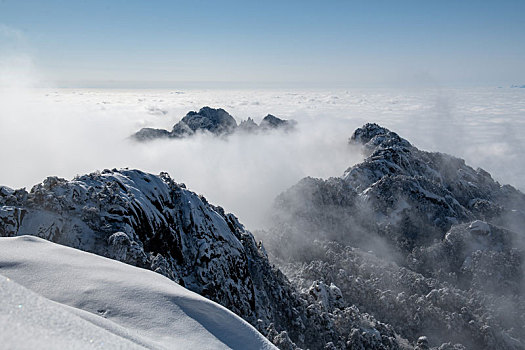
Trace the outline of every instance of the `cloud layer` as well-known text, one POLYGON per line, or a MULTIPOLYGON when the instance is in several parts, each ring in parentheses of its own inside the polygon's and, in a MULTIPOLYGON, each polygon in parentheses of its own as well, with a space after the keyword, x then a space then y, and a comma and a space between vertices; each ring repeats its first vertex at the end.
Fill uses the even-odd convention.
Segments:
POLYGON ((130 167, 152 172, 168 171, 176 181, 186 183, 190 189, 203 194, 212 202, 232 211, 250 228, 263 227, 265 214, 275 196, 305 176, 323 177, 340 176, 344 170, 362 159, 359 151, 348 146, 347 141, 353 130, 366 122, 377 122, 397 132, 422 149, 445 152, 465 158, 470 165, 482 167, 493 174, 497 181, 525 188, 523 179, 525 140, 519 136, 525 131, 525 89, 409 90, 294 91, 261 90, 257 91, 205 90, 68 90, 18 89, 2 89, 0 104, 0 146, 3 160, 0 183, 12 187, 30 187, 47 176, 54 175, 70 178, 78 174, 106 168, 130 167), (251 117, 258 123, 268 113, 299 122, 297 132, 254 135, 237 134, 224 139, 203 135, 184 140, 160 140, 148 143, 135 143, 127 137, 144 126, 170 129, 187 111, 206 106, 226 108, 238 121, 251 117))

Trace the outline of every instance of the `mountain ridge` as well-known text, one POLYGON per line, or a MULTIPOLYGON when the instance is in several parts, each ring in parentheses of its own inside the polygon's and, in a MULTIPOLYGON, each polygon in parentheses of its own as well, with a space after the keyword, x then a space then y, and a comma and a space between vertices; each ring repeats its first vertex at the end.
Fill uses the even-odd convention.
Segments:
POLYGON ((147 141, 155 139, 164 138, 180 139, 192 136, 199 132, 206 132, 216 136, 227 136, 236 132, 251 133, 268 132, 274 130, 282 130, 286 132, 292 131, 297 123, 293 120, 284 120, 269 114, 262 119, 261 123, 258 126, 251 117, 243 121, 238 125, 234 118, 227 112, 221 108, 216 109, 205 106, 198 111, 190 111, 177 123, 173 127, 171 131, 163 129, 147 128, 143 128, 131 136, 135 141, 147 141))

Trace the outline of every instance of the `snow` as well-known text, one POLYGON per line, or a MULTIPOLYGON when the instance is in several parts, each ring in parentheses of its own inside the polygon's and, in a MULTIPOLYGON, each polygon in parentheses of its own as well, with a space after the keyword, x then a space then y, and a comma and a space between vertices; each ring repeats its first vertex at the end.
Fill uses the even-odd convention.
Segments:
MULTIPOLYGON (((81 311, 49 300, 21 286, 12 280, 0 275, 0 324, 3 330, 0 334, 0 343, 8 347, 20 349, 91 349, 95 348, 128 349, 144 349, 140 345, 107 329, 89 321, 89 313, 82 315, 81 311)), ((114 331, 118 331, 118 327, 114 325, 109 321, 101 319, 101 323, 105 324, 106 328, 114 328, 114 331)), ((126 334, 123 328, 121 333, 126 334)))
POLYGON ((0 326, 3 330, 0 334, 0 343, 4 346, 19 348, 112 348, 191 349, 274 349, 272 345, 250 325, 227 309, 184 288, 159 274, 30 236, 22 236, 14 238, 0 238, 0 326))
POLYGON ((483 234, 485 235, 490 233, 490 227, 486 222, 479 220, 475 220, 469 225, 469 229, 474 233, 482 235, 483 234))

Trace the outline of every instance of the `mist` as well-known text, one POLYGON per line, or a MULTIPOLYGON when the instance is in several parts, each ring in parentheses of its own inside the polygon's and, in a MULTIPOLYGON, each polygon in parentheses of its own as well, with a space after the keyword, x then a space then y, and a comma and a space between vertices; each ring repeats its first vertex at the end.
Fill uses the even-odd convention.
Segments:
POLYGON ((395 131, 422 149, 445 152, 464 158, 473 167, 481 167, 493 174, 496 180, 524 189, 522 176, 524 140, 518 136, 525 130, 525 122, 520 119, 525 110, 524 89, 432 89, 419 91, 401 90, 335 90, 147 90, 35 89, 19 83, 1 89, 0 147, 3 161, 0 184, 15 188, 31 186, 52 175, 71 178, 77 175, 107 168, 131 167, 154 173, 166 171, 175 179, 236 215, 249 229, 264 228, 268 210, 277 195, 306 176, 325 178, 341 175, 347 168, 363 159, 359 151, 348 147, 347 140, 354 130, 366 122, 376 122, 395 131), (295 119, 298 123, 297 131, 290 133, 279 132, 251 135, 235 134, 223 139, 203 134, 182 140, 160 140, 138 144, 128 137, 143 127, 156 127, 169 129, 190 110, 197 110, 204 106, 226 109, 239 122, 251 116, 258 123, 268 112, 284 119, 295 119))
POLYGON ((3 160, 0 175, 0 185, 29 188, 49 176, 58 176, 70 179, 74 176, 107 168, 129 167, 155 173, 166 171, 175 179, 236 215, 250 229, 266 228, 269 210, 276 196, 306 176, 324 178, 341 176, 345 170, 363 159, 359 149, 348 147, 348 139, 354 130, 367 122, 376 122, 396 132, 423 150, 446 152, 465 159, 471 166, 484 168, 502 183, 509 183, 523 190, 525 186, 523 178, 525 139, 519 136, 525 132, 525 89, 493 88, 446 89, 442 88, 412 90, 402 89, 354 89, 350 90, 284 89, 235 90, 227 89, 175 89, 150 90, 36 88, 43 84, 43 75, 33 62, 27 50, 19 50, 23 43, 20 33, 11 31, 2 35, 18 39, 8 41, 20 43, 0 55, 0 148, 3 160), (158 140, 141 144, 128 137, 143 127, 152 127, 170 129, 189 111, 199 109, 204 106, 226 109, 238 122, 251 117, 258 123, 269 113, 284 119, 293 119, 298 122, 296 131, 288 133, 243 134, 238 133, 222 138, 204 134, 181 140, 158 140))
MULTIPOLYGON (((181 95, 164 92, 66 91, 18 90, 5 94, 2 106, 3 116, 0 134, 4 164, 0 182, 11 187, 30 187, 52 174, 71 179, 75 175, 107 168, 131 167, 155 173, 166 171, 178 182, 183 182, 191 189, 206 196, 209 200, 237 214, 248 226, 257 227, 262 226, 262 217, 276 195, 306 175, 325 177, 341 173, 346 167, 360 159, 359 153, 354 154, 347 152, 346 141, 349 128, 347 122, 329 117, 317 120, 310 115, 291 111, 278 113, 280 117, 301 119, 297 131, 292 133, 279 132, 253 135, 236 134, 224 139, 205 134, 183 140, 161 140, 144 143, 136 143, 128 137, 143 126, 170 127, 187 112, 205 106, 224 107, 240 121, 250 116, 260 121, 265 115, 264 108, 239 110, 219 104, 205 94, 197 101, 185 101, 179 106, 175 97, 181 95)), ((276 111, 268 109, 268 114, 276 111)))

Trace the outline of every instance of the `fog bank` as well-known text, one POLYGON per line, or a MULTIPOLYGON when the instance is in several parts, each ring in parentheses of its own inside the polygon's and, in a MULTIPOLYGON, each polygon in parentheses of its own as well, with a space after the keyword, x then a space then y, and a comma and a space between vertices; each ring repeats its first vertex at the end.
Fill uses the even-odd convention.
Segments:
POLYGON ((251 229, 263 227, 265 214, 275 196, 305 176, 321 177, 340 176, 344 170, 362 159, 358 151, 348 147, 347 140, 354 130, 366 122, 377 122, 397 132, 421 149, 445 152, 464 158, 473 167, 481 167, 493 174, 496 180, 524 189, 523 179, 525 140, 519 137, 525 130, 525 89, 491 89, 369 90, 306 91, 250 90, 150 90, 26 89, 18 87, 2 90, 0 94, 0 147, 3 159, 0 184, 12 187, 29 187, 51 175, 70 178, 78 174, 109 168, 129 167, 155 173, 166 170, 177 182, 184 182, 190 189, 203 194, 212 202, 234 213, 251 229), (159 127, 169 129, 190 110, 197 110, 204 106, 226 109, 238 122, 251 116, 258 123, 268 112, 284 119, 298 120, 297 132, 249 135, 237 134, 224 138, 202 135, 183 140, 161 140, 145 143, 135 143, 127 137, 142 127, 159 127))

